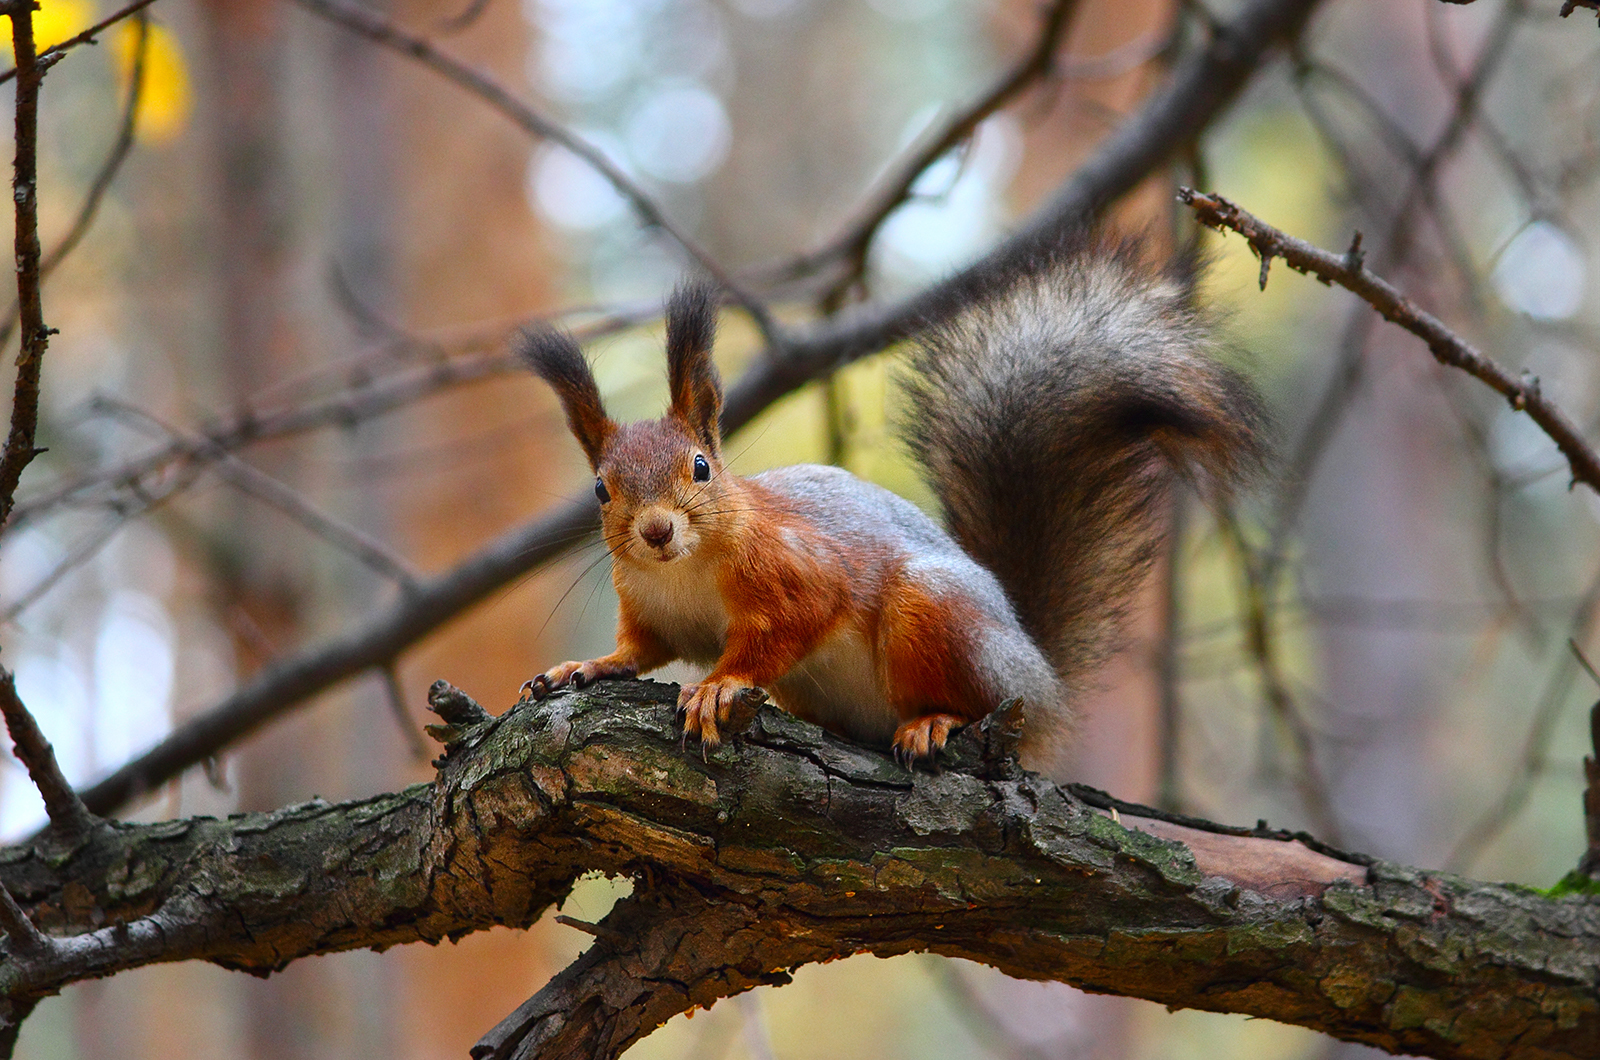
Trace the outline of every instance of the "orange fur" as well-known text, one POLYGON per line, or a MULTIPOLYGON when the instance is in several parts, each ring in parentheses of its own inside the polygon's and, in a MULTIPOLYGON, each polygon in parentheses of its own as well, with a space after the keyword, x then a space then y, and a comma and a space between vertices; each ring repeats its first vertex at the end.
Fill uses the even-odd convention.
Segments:
POLYGON ((985 687, 971 661, 975 653, 973 634, 984 621, 976 609, 960 599, 935 597, 904 581, 895 581, 885 595, 880 620, 881 659, 892 700, 905 722, 930 714, 953 714, 963 721, 978 720, 996 706, 995 691, 985 687))

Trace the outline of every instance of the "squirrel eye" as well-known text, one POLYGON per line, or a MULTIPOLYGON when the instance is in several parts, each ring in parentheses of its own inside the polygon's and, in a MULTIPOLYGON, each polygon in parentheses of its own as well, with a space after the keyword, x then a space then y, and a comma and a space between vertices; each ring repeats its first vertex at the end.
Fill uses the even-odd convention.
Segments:
POLYGON ((694 481, 701 482, 708 481, 710 477, 710 470, 709 463, 703 455, 696 454, 693 463, 693 477, 694 481))
POLYGON ((597 498, 603 504, 609 502, 611 498, 609 492, 601 478, 597 476, 595 482, 594 490, 597 498))

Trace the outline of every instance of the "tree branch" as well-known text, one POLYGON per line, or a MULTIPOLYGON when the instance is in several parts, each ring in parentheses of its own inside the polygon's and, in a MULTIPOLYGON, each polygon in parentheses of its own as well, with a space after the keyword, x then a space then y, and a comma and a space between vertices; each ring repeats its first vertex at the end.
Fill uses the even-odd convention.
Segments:
POLYGON ((916 180, 933 164, 971 137, 981 123, 1037 81, 1047 77, 1055 67, 1055 54, 1070 25, 1080 0, 1056 0, 1042 12, 1038 33, 1031 49, 980 98, 959 113, 934 134, 914 146, 868 194, 865 202, 838 235, 819 248, 784 264, 782 275, 802 275, 841 258, 849 262, 846 271, 834 284, 825 301, 830 301, 860 277, 865 268, 868 249, 885 220, 909 198, 916 180))
MULTIPOLYGON (((337 805, 315 802, 267 814, 105 827, 64 860, 17 847, 0 853, 0 879, 45 930, 116 945, 75 944, 71 956, 43 965, 16 988, 32 994, 150 962, 199 959, 262 974, 308 954, 454 937, 495 924, 529 925, 589 870, 632 876, 636 890, 598 926, 592 949, 481 1042, 475 1056, 557 1056, 581 1042, 587 1056, 611 1057, 673 1014, 785 977, 797 965, 862 953, 934 952, 988 963, 1016 976, 1064 980, 1094 990, 1278 1019, 1403 1053, 1442 1057, 1589 1057, 1600 1034, 1600 925, 1587 898, 1546 899, 1531 892, 1320 853, 1292 840, 1136 817, 1120 802, 1119 823, 1044 779, 987 763, 983 725, 959 733, 938 773, 906 771, 884 754, 845 743, 772 707, 762 707, 748 731, 706 755, 680 747, 672 685, 611 681, 482 719, 458 693, 433 696, 453 726, 437 780, 390 795, 337 805), (140 941, 159 925, 163 946, 140 941)), ((0 984, 20 973, 0 963, 0 984)))
MULTIPOLYGON (((72 37, 47 49, 37 57, 41 59, 53 59, 71 49, 86 43, 97 43, 96 38, 109 27, 139 12, 153 4, 156 0, 136 0, 72 37)), ((18 76, 19 68, 14 68, 0 73, 0 85, 18 76)))
POLYGON ((1568 462, 1573 482, 1581 482, 1600 493, 1600 458, 1565 413, 1542 394, 1537 378, 1526 373, 1519 379, 1456 334, 1435 317, 1415 305, 1398 290, 1365 268, 1359 232, 1346 255, 1338 256, 1275 229, 1224 198, 1184 188, 1178 197, 1194 209, 1199 220, 1213 228, 1234 230, 1246 238, 1261 261, 1261 286, 1265 285, 1271 261, 1280 257, 1293 269, 1343 287, 1359 296, 1388 320, 1403 327, 1425 340, 1436 361, 1474 376, 1505 397, 1513 409, 1527 413, 1556 444, 1568 462))
MULTIPOLYGON (((368 357, 340 367, 352 378, 340 391, 294 404, 247 410, 240 415, 194 428, 192 440, 177 439, 121 464, 93 471, 19 501, 10 528, 41 518, 64 505, 119 507, 130 493, 143 498, 169 491, 171 478, 190 481, 173 469, 199 467, 252 444, 289 437, 331 426, 348 428, 382 416, 449 389, 504 375, 525 375, 526 370, 517 359, 504 352, 503 330, 496 329, 492 338, 481 335, 456 344, 452 356, 430 346, 427 364, 411 364, 376 375, 368 357)), ((659 317, 661 308, 653 303, 647 309, 632 307, 607 312, 601 319, 572 329, 579 341, 590 341, 659 317)), ((90 401, 91 413, 110 412, 111 400, 97 398, 90 401)))
POLYGON ((76 838, 88 833, 95 821, 60 769, 52 747, 40 731, 34 718, 17 693, 14 674, 0 666, 0 710, 14 745, 15 757, 22 762, 43 799, 52 828, 63 837, 76 838))
POLYGON ((17 63, 15 98, 13 193, 15 208, 14 246, 21 334, 9 432, 0 463, 0 529, 8 521, 22 472, 38 453, 35 443, 42 362, 50 334, 43 321, 40 291, 40 243, 38 234, 37 165, 38 93, 45 70, 35 53, 32 0, 11 0, 2 10, 11 19, 13 48, 17 63))
MULTIPOLYGON (((148 17, 141 13, 135 18, 137 35, 132 60, 128 93, 113 144, 92 183, 69 231, 40 263, 39 278, 41 285, 75 249, 91 228, 106 195, 135 143, 139 110, 144 91, 149 35, 148 17)), ((6 344, 19 320, 20 305, 20 301, 13 303, 0 326, 0 347, 6 344)))

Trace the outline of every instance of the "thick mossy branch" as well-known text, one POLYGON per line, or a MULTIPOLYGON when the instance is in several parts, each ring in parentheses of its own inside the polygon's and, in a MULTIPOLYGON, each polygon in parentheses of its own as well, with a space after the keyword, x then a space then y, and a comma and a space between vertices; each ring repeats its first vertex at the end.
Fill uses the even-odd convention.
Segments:
POLYGON ((1017 976, 1056 979, 1178 1006, 1247 1013, 1311 1027, 1394 1051, 1441 1057, 1592 1057, 1600 1037, 1600 901, 1577 895, 1555 901, 1529 892, 1382 864, 1360 865, 1276 839, 1220 834, 1122 815, 1121 824, 1043 779, 996 766, 977 735, 960 735, 941 771, 909 773, 884 755, 843 743, 769 706, 745 733, 706 756, 679 743, 672 686, 625 681, 519 706, 503 717, 460 727, 435 784, 349 804, 311 803, 274 813, 101 828, 69 847, 0 851, 0 877, 37 924, 66 943, 58 960, 0 964, 0 985, 19 998, 154 961, 200 959, 263 974, 306 954, 456 936, 496 924, 528 925, 590 870, 634 876, 637 891, 603 923, 592 950, 480 1043, 479 1056, 613 1055, 673 1014, 787 975, 796 965, 858 953, 938 952, 988 963, 1017 976))

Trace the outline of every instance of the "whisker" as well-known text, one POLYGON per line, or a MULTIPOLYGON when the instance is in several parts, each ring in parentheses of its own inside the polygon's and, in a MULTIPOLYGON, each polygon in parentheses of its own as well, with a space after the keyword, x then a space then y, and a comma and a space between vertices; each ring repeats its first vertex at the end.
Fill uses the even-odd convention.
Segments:
MULTIPOLYGON (((576 587, 597 567, 606 560, 614 557, 614 553, 608 550, 603 554, 587 564, 550 608, 544 621, 539 628, 536 636, 542 636, 557 611, 576 587)), ((580 613, 579 621, 582 621, 583 613, 580 613)), ((588 606, 585 602, 585 611, 588 606)))

